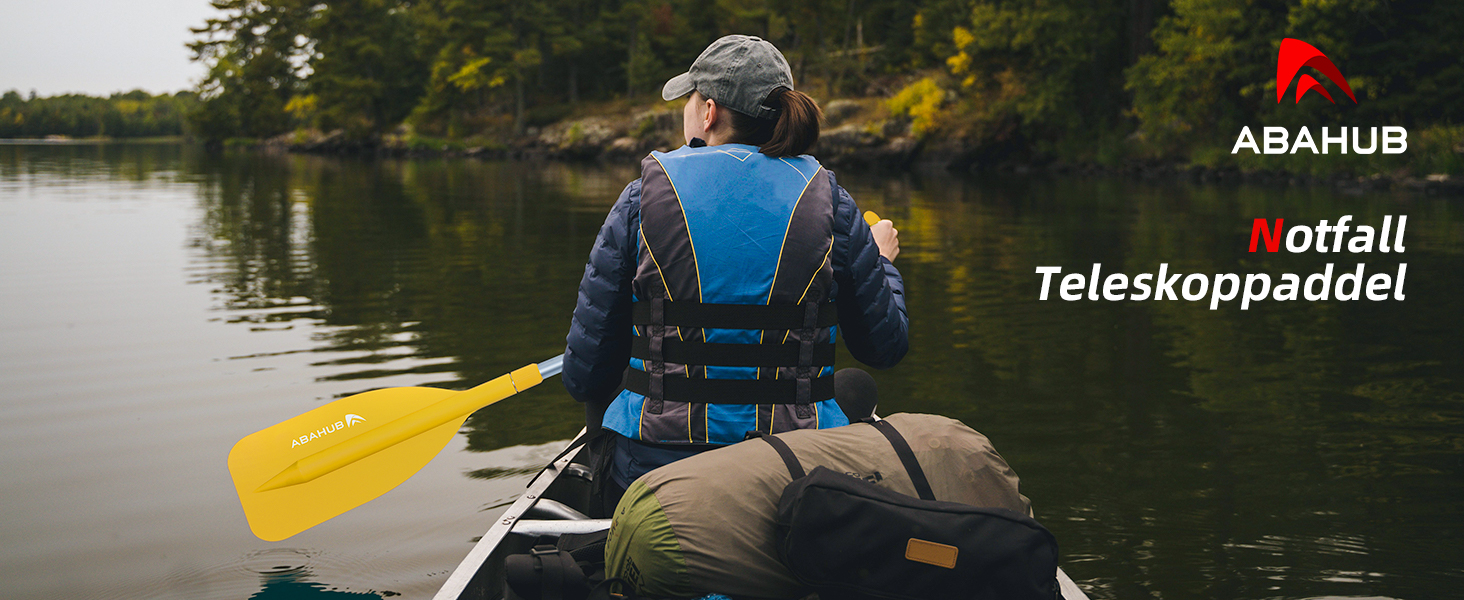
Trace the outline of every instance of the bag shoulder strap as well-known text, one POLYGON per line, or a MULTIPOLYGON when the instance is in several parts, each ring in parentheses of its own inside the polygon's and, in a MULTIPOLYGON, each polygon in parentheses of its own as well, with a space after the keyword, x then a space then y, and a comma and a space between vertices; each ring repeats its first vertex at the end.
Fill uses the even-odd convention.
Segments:
POLYGON ((924 500, 932 501, 936 499, 925 475, 913 451, 905 439, 893 425, 882 419, 871 422, 887 439, 899 457, 913 484, 920 498, 924 500))
MULTIPOLYGON (((782 459, 794 480, 803 478, 806 474, 791 448, 782 440, 772 435, 761 434, 756 436, 765 441, 775 449, 782 459)), ((754 432, 749 432, 750 436, 754 432)))
MULTIPOLYGON (((890 443, 908 474, 920 498, 929 501, 936 500, 931 487, 913 451, 906 440, 893 425, 882 419, 869 421, 890 443)), ((775 436, 749 431, 748 436, 761 438, 774 448, 780 456, 794 479, 800 479, 806 474, 791 448, 782 440, 775 436)))

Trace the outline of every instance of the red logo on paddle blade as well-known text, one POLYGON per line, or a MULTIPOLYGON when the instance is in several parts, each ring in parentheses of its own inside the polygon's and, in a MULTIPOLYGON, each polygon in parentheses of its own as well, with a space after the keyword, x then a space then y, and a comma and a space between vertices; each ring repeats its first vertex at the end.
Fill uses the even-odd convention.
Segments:
MULTIPOLYGON (((1357 104, 1356 98, 1346 79, 1325 54, 1306 42, 1292 38, 1287 38, 1282 41, 1277 62, 1277 102, 1280 103, 1292 79, 1303 66, 1315 68, 1339 87, 1357 104)), ((1299 101, 1306 92, 1315 89, 1335 104, 1330 95, 1320 83, 1309 75, 1303 75, 1299 81, 1294 102, 1299 101)))

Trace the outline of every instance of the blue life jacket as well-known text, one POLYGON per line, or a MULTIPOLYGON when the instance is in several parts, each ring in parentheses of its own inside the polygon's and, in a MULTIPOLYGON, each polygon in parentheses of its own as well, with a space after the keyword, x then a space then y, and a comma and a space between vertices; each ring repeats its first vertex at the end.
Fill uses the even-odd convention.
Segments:
POLYGON ((829 174, 810 156, 771 158, 749 145, 728 144, 653 153, 643 160, 638 241, 638 267, 632 283, 634 337, 623 389, 607 410, 603 425, 631 439, 661 444, 726 444, 738 442, 751 430, 770 432, 843 426, 849 422, 832 397, 837 311, 832 301, 833 268, 830 262, 835 187, 829 174))

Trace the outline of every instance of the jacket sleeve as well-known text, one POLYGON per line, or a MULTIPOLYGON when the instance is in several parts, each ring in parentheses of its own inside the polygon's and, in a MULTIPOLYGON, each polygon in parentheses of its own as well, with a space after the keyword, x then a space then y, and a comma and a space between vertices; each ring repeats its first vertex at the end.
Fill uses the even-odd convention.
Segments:
POLYGON ((580 402, 607 405, 618 391, 630 355, 632 328, 632 282, 637 262, 635 226, 638 219, 641 182, 637 179, 628 185, 610 211, 590 253, 579 288, 577 301, 568 335, 562 374, 563 383, 572 397, 580 402))
POLYGON ((856 359, 869 366, 880 369, 894 367, 908 351, 908 321, 902 277, 893 264, 881 255, 861 212, 849 194, 835 182, 836 196, 835 200, 833 264, 839 314, 839 326, 847 348, 856 359))

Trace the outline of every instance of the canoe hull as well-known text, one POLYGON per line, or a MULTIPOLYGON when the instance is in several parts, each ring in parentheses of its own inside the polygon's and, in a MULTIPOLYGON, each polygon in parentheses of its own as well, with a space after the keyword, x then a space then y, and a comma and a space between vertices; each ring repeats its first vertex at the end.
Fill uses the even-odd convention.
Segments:
MULTIPOLYGON (((523 493, 491 526, 451 575, 436 595, 434 600, 501 600, 507 596, 503 568, 506 556, 529 552, 536 537, 513 533, 516 527, 541 533, 565 527, 544 519, 564 518, 564 508, 588 514, 590 502, 590 487, 589 470, 583 465, 589 462, 586 450, 581 446, 574 451, 565 453, 531 481, 523 493)), ((1059 568, 1058 581, 1062 600, 1089 600, 1085 593, 1059 568)), ((600 527, 604 527, 605 520, 596 520, 600 527)), ((596 527, 585 522, 584 527, 596 527)), ((582 430, 576 441, 585 434, 582 430)))

